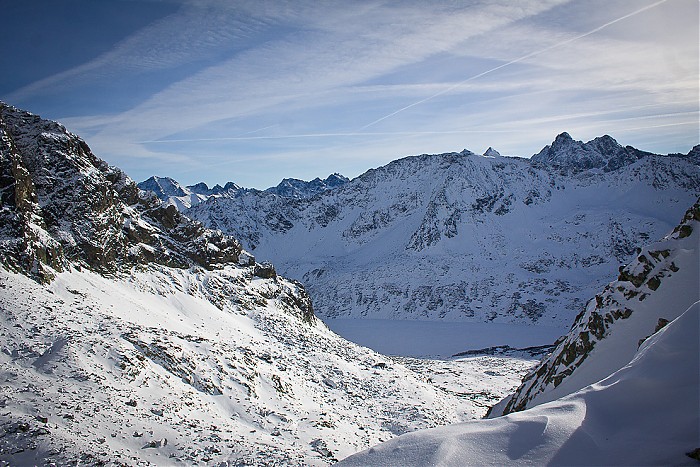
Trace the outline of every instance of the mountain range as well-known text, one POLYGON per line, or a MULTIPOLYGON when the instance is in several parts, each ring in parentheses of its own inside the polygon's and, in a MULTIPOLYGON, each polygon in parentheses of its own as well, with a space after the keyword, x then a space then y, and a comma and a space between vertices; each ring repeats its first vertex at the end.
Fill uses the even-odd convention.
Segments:
MULTIPOLYGON (((235 194, 240 192, 244 193, 251 190, 242 188, 232 182, 225 183, 223 187, 218 184, 211 188, 204 182, 200 182, 194 185, 183 186, 171 178, 153 176, 137 185, 140 189, 152 192, 167 205, 173 205, 180 211, 185 210, 211 198, 235 194)), ((283 179, 277 186, 268 188, 265 192, 272 193, 285 198, 298 199, 305 199, 327 190, 340 186, 349 180, 338 173, 329 175, 325 180, 318 178, 308 181, 291 178, 283 179)))
POLYGON ((568 326, 589 298, 634 255, 636 247, 665 234, 700 193, 699 146, 684 154, 658 155, 621 145, 608 135, 583 143, 564 133, 532 158, 503 157, 491 148, 482 156, 469 151, 402 158, 310 196, 287 197, 284 191, 240 189, 219 194, 184 211, 190 217, 233 236, 260 259, 273 260, 280 272, 304 283, 313 299, 316 312, 325 319, 366 318, 496 322, 568 326))
MULTIPOLYGON (((161 193, 140 189, 126 174, 96 157, 85 142, 61 125, 0 102, 0 464, 144 464, 328 465, 342 458, 347 465, 646 463, 683 464, 698 458, 698 403, 699 236, 698 146, 687 155, 654 155, 618 145, 607 136, 582 144, 563 134, 532 160, 501 157, 493 148, 482 156, 468 152, 408 157, 349 180, 333 175, 323 183, 286 183, 277 192, 195 185, 203 201, 184 212, 164 197, 178 196, 177 184, 153 178, 161 193), (342 339, 317 319, 314 292, 276 272, 313 267, 322 259, 326 270, 315 272, 315 287, 341 285, 330 296, 342 295, 347 280, 358 294, 391 281, 414 292, 414 309, 403 305, 392 315, 392 300, 381 294, 348 304, 374 310, 386 305, 392 317, 452 318, 533 323, 559 321, 574 325, 538 363, 535 350, 489 349, 444 361, 388 357, 342 339), (483 293, 449 294, 443 284, 491 279, 483 293), (200 212, 211 225, 216 219, 245 233, 240 241, 188 217, 200 212), (518 295, 519 308, 499 309, 499 290, 518 295), (554 305, 582 302, 577 317, 554 305), (265 251, 286 257, 287 266, 272 265, 265 251), (439 307, 423 308, 430 295, 440 298, 439 307), (583 300, 583 291, 605 282, 583 300), (225 206, 220 220, 212 206, 225 206), (489 420, 476 421, 492 406, 489 420), (474 306, 474 314, 465 313, 464 303, 474 306), (616 261, 627 265, 608 271, 616 261)), ((398 287, 387 296, 406 299, 398 287)))

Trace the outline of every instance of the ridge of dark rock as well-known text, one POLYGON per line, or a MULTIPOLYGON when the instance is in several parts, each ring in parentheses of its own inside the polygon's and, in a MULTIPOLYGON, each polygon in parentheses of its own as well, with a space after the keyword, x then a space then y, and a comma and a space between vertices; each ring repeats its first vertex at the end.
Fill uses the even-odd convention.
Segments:
POLYGON ((0 102, 0 223, 2 232, 0 262, 12 270, 25 273, 40 280, 50 280, 54 271, 64 270, 70 263, 84 266, 102 273, 111 273, 137 265, 152 263, 181 268, 187 268, 195 265, 211 269, 225 263, 237 261, 241 248, 238 241, 217 231, 211 230, 179 213, 173 206, 165 207, 156 196, 139 190, 136 184, 118 168, 112 167, 94 155, 84 140, 68 131, 60 124, 0 102))

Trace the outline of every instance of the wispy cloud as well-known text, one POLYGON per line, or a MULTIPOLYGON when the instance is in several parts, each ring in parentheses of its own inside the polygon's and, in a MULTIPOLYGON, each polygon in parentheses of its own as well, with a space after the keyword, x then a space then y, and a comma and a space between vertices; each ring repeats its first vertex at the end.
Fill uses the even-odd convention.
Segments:
POLYGON ((10 94, 7 99, 13 101, 21 101, 32 95, 55 92, 77 87, 97 80, 122 79, 130 75, 137 75, 151 71, 169 69, 217 57, 223 49, 243 48, 246 44, 240 44, 267 26, 262 21, 250 21, 229 10, 221 8, 222 2, 182 2, 178 11, 163 18, 119 42, 108 52, 92 60, 25 86, 10 94))
POLYGON ((371 122, 363 126, 363 130, 397 114, 447 93, 470 82, 495 72, 501 69, 546 53, 557 48, 562 47, 596 33, 607 27, 655 7, 667 1, 668 0, 661 0, 605 23, 586 32, 564 40, 535 51, 531 52, 469 77, 436 93, 401 108, 393 112, 371 122))
MULTIPOLYGON (((631 135, 641 120, 660 129, 682 127, 697 117, 697 2, 693 0, 583 0, 474 1, 460 4, 380 1, 342 2, 194 0, 182 3, 179 10, 120 42, 109 52, 85 64, 20 89, 14 97, 54 93, 95 81, 133 78, 164 70, 179 70, 146 99, 124 112, 62 119, 65 124, 84 134, 98 153, 140 175, 164 161, 175 162, 188 172, 219 157, 222 164, 250 174, 256 171, 252 161, 275 161, 277 171, 307 164, 308 170, 337 171, 336 163, 355 164, 355 174, 365 169, 368 160, 385 162, 403 154, 457 150, 465 147, 478 151, 500 143, 504 152, 532 155, 559 131, 614 133, 617 127, 631 135)), ((678 144, 697 138, 688 131, 678 144)), ((249 184, 264 184, 252 175, 249 184)))

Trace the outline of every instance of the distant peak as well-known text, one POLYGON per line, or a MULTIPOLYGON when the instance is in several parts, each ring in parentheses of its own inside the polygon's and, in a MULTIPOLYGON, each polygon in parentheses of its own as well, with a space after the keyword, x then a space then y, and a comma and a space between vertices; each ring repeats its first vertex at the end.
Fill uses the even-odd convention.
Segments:
POLYGON ((484 157, 500 157, 501 155, 499 152, 491 147, 489 147, 483 154, 484 157))
POLYGON ((200 182, 193 185, 188 186, 187 188, 188 188, 195 192, 202 191, 207 192, 205 191, 209 191, 209 189, 208 185, 204 182, 200 182))
POLYGON ((330 175, 326 178, 326 181, 333 180, 339 180, 347 182, 349 179, 341 174, 336 172, 330 175))
POLYGON ((555 142, 560 141, 569 141, 573 140, 573 139, 568 132, 563 132, 556 136, 555 141, 555 142))
POLYGON ((160 199, 165 200, 171 196, 184 196, 185 192, 178 182, 169 177, 153 176, 137 185, 140 189, 154 192, 160 199))
POLYGON ((556 136, 552 144, 545 147, 539 153, 532 156, 531 161, 535 163, 558 167, 564 171, 573 173, 593 169, 601 169, 606 172, 612 171, 633 163, 648 154, 630 147, 623 148, 615 139, 608 135, 603 135, 585 143, 574 139, 565 131, 556 136))

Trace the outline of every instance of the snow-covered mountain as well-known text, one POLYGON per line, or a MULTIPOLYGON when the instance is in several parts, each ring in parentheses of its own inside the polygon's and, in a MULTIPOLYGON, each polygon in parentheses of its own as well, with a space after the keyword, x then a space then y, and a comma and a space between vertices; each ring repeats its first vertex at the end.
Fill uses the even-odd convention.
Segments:
POLYGON ((194 222, 152 194, 139 189, 125 174, 96 157, 84 141, 61 125, 0 103, 0 377, 0 463, 14 465, 55 464, 188 464, 203 463, 324 465, 404 432, 479 417, 488 406, 514 389, 518 379, 534 362, 530 359, 468 358, 453 362, 422 362, 389 358, 341 339, 316 319, 307 293, 299 283, 277 276, 271 264, 260 264, 232 238, 194 222), (472 381, 454 390, 454 381, 472 381), (493 366, 509 371, 493 373, 493 366))
POLYGON ((198 204, 206 200, 210 197, 219 195, 225 192, 239 190, 239 186, 232 182, 227 182, 223 187, 218 184, 211 188, 208 187, 206 183, 202 182, 192 185, 183 187, 176 181, 168 177, 161 177, 153 176, 142 182, 138 183, 138 187, 143 190, 152 192, 167 205, 174 205, 180 212, 198 204))
POLYGON ((340 465, 420 466, 425 465, 695 465, 700 455, 700 332, 700 203, 699 199, 670 235, 640 251, 634 260, 620 271, 620 277, 592 299, 554 351, 530 372, 517 392, 493 409, 492 418, 406 434, 342 461, 340 465), (504 411, 523 410, 495 417, 504 411))
MULTIPOLYGON (((203 181, 194 185, 183 186, 173 178, 153 176, 142 182, 138 183, 138 187, 143 190, 152 192, 167 205, 174 205, 179 211, 183 211, 211 198, 215 198, 223 195, 234 196, 251 192, 259 192, 259 190, 240 187, 233 182, 227 182, 223 187, 218 184, 211 188, 203 181)), ((274 194, 283 198, 298 199, 310 198, 322 192, 336 188, 350 180, 339 174, 335 173, 330 175, 325 179, 316 178, 310 181, 291 178, 285 178, 277 186, 268 188, 265 192, 274 194)))
POLYGON ((313 180, 307 181, 290 178, 283 179, 276 187, 272 187, 265 190, 266 192, 275 194, 284 198, 304 199, 312 197, 320 193, 340 186, 348 182, 349 179, 337 173, 329 175, 324 181, 318 177, 313 180))
POLYGON ((287 199, 270 192, 242 191, 212 199, 187 211, 188 215, 234 236, 260 259, 273 258, 280 272, 303 282, 314 300, 316 311, 324 318, 353 317, 400 319, 431 319, 541 323, 568 326, 590 296, 607 282, 607 278, 631 257, 638 246, 667 232, 700 193, 700 169, 694 155, 655 155, 620 145, 607 135, 583 144, 562 133, 553 143, 531 159, 500 156, 493 148, 482 156, 467 152, 407 157, 370 171, 336 188, 305 199, 287 199))

